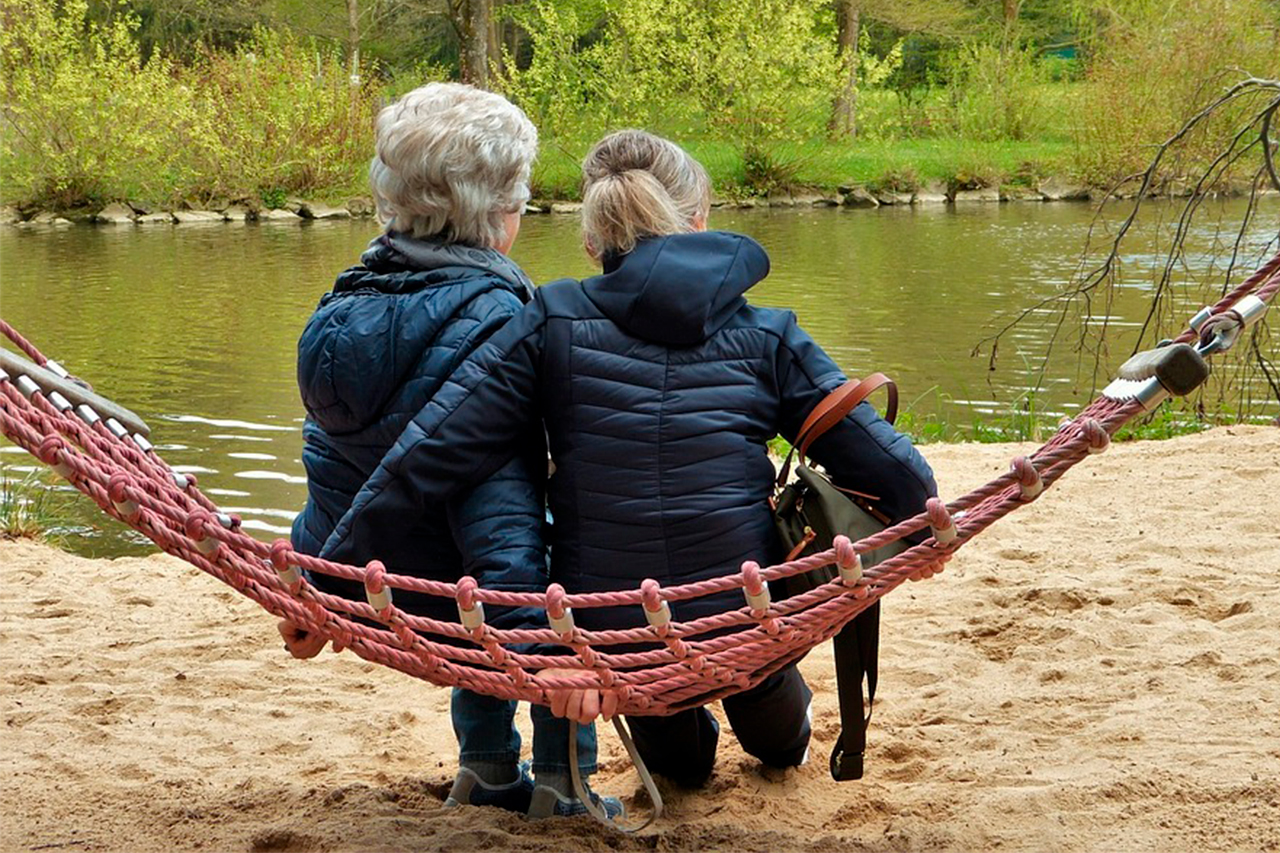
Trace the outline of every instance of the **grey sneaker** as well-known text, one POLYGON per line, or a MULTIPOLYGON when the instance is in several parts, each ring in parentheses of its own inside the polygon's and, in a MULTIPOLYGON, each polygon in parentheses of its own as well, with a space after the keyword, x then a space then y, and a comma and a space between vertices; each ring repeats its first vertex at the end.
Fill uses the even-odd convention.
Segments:
POLYGON ((444 805, 447 809, 462 805, 483 806, 493 806, 517 813, 527 813, 530 807, 534 786, 527 764, 522 763, 519 768, 520 777, 509 783, 495 785, 484 782, 474 771, 464 766, 460 768, 444 805))
MULTIPOLYGON (((527 814, 530 819, 540 819, 552 817, 567 817, 590 814, 588 808, 579 798, 565 796, 549 785, 536 785, 533 790, 527 814)), ((599 810, 603 810, 606 817, 611 821, 625 817, 625 808, 619 799, 612 797, 601 797, 593 792, 589 792, 592 804, 599 810)))

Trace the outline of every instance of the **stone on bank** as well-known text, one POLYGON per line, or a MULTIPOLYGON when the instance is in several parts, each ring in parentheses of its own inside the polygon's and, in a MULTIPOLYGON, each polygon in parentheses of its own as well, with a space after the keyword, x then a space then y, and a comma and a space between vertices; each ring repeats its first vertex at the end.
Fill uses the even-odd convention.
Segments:
POLYGON ((173 212, 172 216, 178 224, 194 224, 203 223, 224 222, 225 218, 223 214, 205 210, 180 210, 173 212))
POLYGON ((864 188, 860 187, 854 187, 844 195, 842 204, 846 207, 862 209, 878 208, 881 205, 877 198, 864 188))
POLYGON ((133 224, 137 214, 129 207, 120 203, 113 203, 108 205, 96 214, 93 221, 98 223, 109 224, 133 224))
POLYGON ((954 195, 954 203, 958 204, 971 203, 991 203, 1000 201, 1000 193, 997 187, 983 187, 983 188, 964 190, 957 190, 954 195))
POLYGON ((258 221, 275 222, 299 222, 303 219, 297 214, 288 210, 277 208, 259 212, 257 216, 258 221))
POLYGON ((314 202, 303 202, 297 212, 303 218, 315 220, 330 220, 351 218, 350 212, 344 208, 337 208, 314 202))

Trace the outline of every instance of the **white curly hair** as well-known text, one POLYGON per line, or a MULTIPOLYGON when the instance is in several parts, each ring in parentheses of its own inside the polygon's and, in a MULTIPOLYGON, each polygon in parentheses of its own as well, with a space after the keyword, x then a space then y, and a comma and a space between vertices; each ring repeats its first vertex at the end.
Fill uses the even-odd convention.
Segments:
POLYGON ((436 238, 446 242, 490 248, 501 244, 505 235, 503 220, 508 213, 520 211, 530 197, 529 176, 537 150, 537 130, 521 109, 499 95, 462 84, 434 83, 415 89, 381 111, 376 121, 375 155, 370 166, 370 182, 380 222, 388 229, 417 238, 436 238))

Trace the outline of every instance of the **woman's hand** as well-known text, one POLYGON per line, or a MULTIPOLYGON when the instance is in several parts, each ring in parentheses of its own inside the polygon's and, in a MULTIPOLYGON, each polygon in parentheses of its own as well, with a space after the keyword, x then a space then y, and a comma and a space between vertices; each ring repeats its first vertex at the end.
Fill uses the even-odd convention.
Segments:
MULTIPOLYGON (((551 711, 554 715, 572 720, 583 725, 591 724, 598 717, 602 716, 605 721, 610 721, 617 711, 618 697, 615 691, 603 691, 593 688, 558 688, 548 690, 551 711)), ((566 677, 582 676, 583 669, 554 668, 541 671, 539 676, 566 677)))
POLYGON ((301 659, 308 659, 317 655, 324 647, 327 641, 323 636, 304 630, 299 626, 286 619, 279 622, 277 628, 285 643, 285 647, 294 658, 301 659))
POLYGON ((946 563, 952 559, 953 554, 945 554, 937 561, 908 575, 908 580, 915 582, 915 581, 926 580, 943 571, 946 563))

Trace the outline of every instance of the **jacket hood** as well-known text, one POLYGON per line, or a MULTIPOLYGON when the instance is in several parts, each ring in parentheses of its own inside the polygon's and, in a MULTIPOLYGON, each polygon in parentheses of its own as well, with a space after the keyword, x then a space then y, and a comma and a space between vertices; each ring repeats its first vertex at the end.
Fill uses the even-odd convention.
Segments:
POLYGON ((371 241, 361 258, 361 266, 353 268, 337 280, 335 291, 372 287, 387 292, 401 292, 420 289, 434 282, 469 276, 480 270, 501 279, 526 302, 533 297, 533 285, 527 275, 512 259, 493 249, 418 239, 393 231, 388 231, 371 241), (373 273, 372 277, 361 276, 361 272, 373 273))
POLYGON ((604 274, 584 280, 585 291, 594 304, 611 320, 634 337, 670 346, 694 346, 715 334, 745 303, 743 293, 767 276, 770 262, 762 246, 747 236, 726 232, 711 231, 644 239, 627 255, 605 258, 604 274))
POLYGON ((375 240, 361 258, 362 264, 340 273, 332 292, 325 295, 299 338, 297 376, 303 402, 310 418, 329 435, 352 434, 377 422, 406 383, 412 381, 429 348, 441 346, 441 335, 473 299, 492 290, 508 290, 526 303, 533 293, 527 279, 512 262, 492 251, 418 243, 422 251, 410 256, 384 238, 375 240), (492 254, 506 263, 500 266, 490 263, 492 254))

